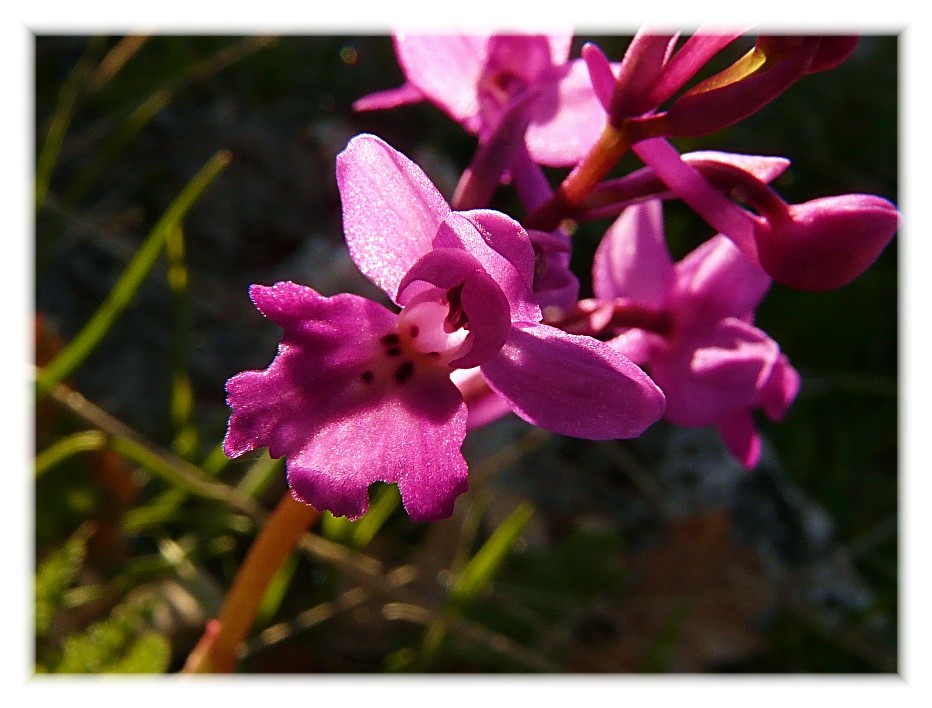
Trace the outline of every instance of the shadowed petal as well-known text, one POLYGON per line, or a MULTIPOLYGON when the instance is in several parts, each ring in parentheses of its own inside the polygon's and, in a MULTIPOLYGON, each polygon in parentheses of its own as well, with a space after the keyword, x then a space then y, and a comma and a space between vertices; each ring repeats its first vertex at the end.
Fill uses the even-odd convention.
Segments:
POLYGON ((729 451, 742 465, 746 469, 751 469, 756 466, 760 459, 762 446, 761 438, 754 424, 750 408, 734 410, 721 417, 717 423, 717 427, 722 440, 729 451))
POLYGON ((730 239, 720 234, 703 243, 675 265, 676 280, 672 301, 684 328, 705 327, 709 321, 730 317, 741 318, 758 306, 769 288, 772 281, 762 269, 751 262, 730 239))
POLYGON ((607 300, 623 297, 646 307, 662 308, 666 306, 673 283, 674 267, 665 239, 661 201, 655 199, 627 207, 609 228, 596 250, 593 262, 593 289, 597 298, 607 300))
POLYGON ((635 438, 663 415, 664 396, 651 379, 637 366, 602 342, 589 337, 572 335, 542 324, 513 328, 500 354, 480 367, 490 387, 505 399, 520 417, 551 432, 589 439, 635 438))
POLYGON ((703 335, 701 339, 681 341, 669 349, 665 356, 658 356, 650 364, 651 374, 667 395, 666 419, 675 424, 690 427, 711 425, 731 410, 756 406, 761 391, 779 355, 778 345, 762 331, 740 320, 729 318, 721 321, 703 335))

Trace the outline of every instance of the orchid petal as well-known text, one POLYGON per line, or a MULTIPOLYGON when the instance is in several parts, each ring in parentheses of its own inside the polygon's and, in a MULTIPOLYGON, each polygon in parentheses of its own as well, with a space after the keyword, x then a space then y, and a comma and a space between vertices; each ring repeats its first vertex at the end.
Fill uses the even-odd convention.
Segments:
POLYGON ((714 34, 699 30, 686 40, 682 46, 667 62, 649 94, 649 102, 653 107, 658 107, 672 96, 681 88, 718 52, 744 33, 737 32, 714 34))
POLYGON ((676 194, 715 229, 731 238, 748 257, 756 263, 758 259, 754 233, 755 221, 748 213, 725 197, 707 182, 695 168, 685 163, 674 147, 663 138, 653 138, 635 144, 632 149, 676 194))
POLYGON ((368 506, 367 486, 376 481, 397 482, 405 509, 414 521, 432 521, 451 516, 456 496, 466 491, 467 466, 460 450, 466 431, 467 409, 459 392, 446 376, 425 376, 421 379, 416 375, 393 395, 381 397, 356 415, 328 421, 316 429, 305 446, 288 458, 287 473, 292 492, 299 500, 352 519, 362 517, 368 506))
POLYGON ((750 409, 738 409, 722 416, 717 422, 717 429, 722 440, 728 450, 742 465, 746 469, 753 469, 760 460, 762 449, 762 442, 761 437, 755 426, 750 409))
POLYGON ((609 228, 596 250, 593 262, 593 289, 597 298, 607 300, 625 297, 645 307, 665 308, 673 284, 674 270, 673 262, 667 247, 663 227, 662 207, 660 200, 650 200, 639 204, 629 206, 609 228))
POLYGON ((341 196, 344 232, 351 257, 362 272, 391 297, 395 296, 399 282, 411 265, 431 249, 431 243, 441 222, 450 212, 450 207, 420 167, 376 136, 360 135, 352 138, 344 151, 337 156, 337 180, 341 196))
POLYGON ((420 102, 425 100, 425 96, 417 87, 410 83, 406 83, 398 87, 375 92, 354 101, 352 105, 353 110, 360 112, 395 108, 401 106, 420 102))
POLYGON ((525 230, 511 218, 498 212, 483 210, 476 210, 462 213, 454 212, 439 228, 433 244, 433 248, 461 248, 474 257, 499 286, 510 304, 511 320, 536 322, 541 319, 540 309, 534 301, 532 293, 534 260, 533 249, 525 230))
POLYGON ((664 399, 662 392, 641 369, 603 343, 590 337, 571 335, 546 325, 527 325, 513 328, 500 354, 481 366, 489 386, 507 401, 514 412, 527 421, 552 432, 588 439, 635 438, 663 415, 664 399))
POLYGON ((606 113, 593 91, 585 64, 581 59, 550 69, 537 79, 539 94, 532 106, 532 118, 525 137, 530 154, 539 163, 550 166, 571 166, 580 161, 596 142, 606 123, 606 113))
POLYGON ((448 363, 452 367, 469 368, 477 366, 497 353, 506 340, 511 324, 509 302, 496 282, 470 253, 454 248, 437 248, 424 256, 410 269, 401 282, 398 299, 408 307, 429 297, 428 292, 420 291, 415 298, 409 297, 410 285, 418 281, 427 282, 445 292, 460 285, 461 304, 469 323, 468 342, 471 346, 463 355, 448 363))
POLYGON ((705 327, 708 322, 728 317, 741 318, 753 310, 759 305, 771 284, 771 279, 757 266, 750 262, 730 239, 720 234, 705 242, 675 265, 676 281, 673 297, 673 305, 685 327, 705 327))
POLYGON ((666 419, 675 424, 690 427, 710 425, 733 409, 754 407, 779 353, 779 348, 764 332, 740 320, 729 318, 719 322, 699 339, 680 342, 663 356, 657 356, 650 363, 651 374, 667 395, 666 419))
POLYGON ((426 521, 450 514, 455 496, 465 490, 466 465, 459 450, 465 435, 467 409, 458 391, 441 368, 408 364, 403 377, 399 377, 397 360, 385 351, 384 338, 395 333, 398 317, 380 305, 355 295, 343 294, 327 299, 310 288, 286 282, 269 287, 253 286, 249 292, 258 309, 285 330, 278 354, 266 370, 241 372, 227 382, 228 403, 233 410, 224 441, 224 452, 231 458, 260 447, 268 447, 272 457, 288 457, 288 476, 295 497, 333 513, 356 518, 366 511, 368 486, 375 481, 398 482, 406 508, 413 518, 426 521))
POLYGON ((827 290, 847 284, 872 265, 891 241, 899 225, 900 217, 894 204, 878 196, 858 193, 817 199, 789 207, 786 218, 778 218, 757 227, 757 239, 761 262, 764 268, 778 283, 807 290, 827 290))
POLYGON ((781 420, 798 394, 801 383, 800 376, 783 353, 778 358, 768 379, 762 390, 760 404, 767 416, 774 421, 781 420))
MULTIPOLYGON (((476 89, 487 61, 489 35, 419 35, 397 34, 394 39, 396 54, 407 79, 456 121, 469 123, 475 120, 479 112, 479 101, 476 89)), ((469 129, 474 133, 477 125, 469 129)))
POLYGON ((661 74, 667 56, 671 39, 671 35, 654 35, 640 30, 632 40, 625 53, 618 73, 609 112, 616 126, 625 118, 640 115, 653 110, 657 106, 649 100, 649 93, 661 74))
POLYGON ((615 86, 616 78, 608 59, 600 47, 592 43, 585 43, 581 50, 582 58, 586 65, 591 83, 596 96, 603 107, 607 111, 610 105, 615 86))

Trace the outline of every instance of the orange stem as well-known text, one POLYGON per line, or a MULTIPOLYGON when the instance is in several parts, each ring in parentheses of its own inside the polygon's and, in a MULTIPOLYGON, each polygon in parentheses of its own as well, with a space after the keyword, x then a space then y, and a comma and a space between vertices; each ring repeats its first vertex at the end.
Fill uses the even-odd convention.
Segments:
POLYGON ((185 664, 183 673, 231 673, 235 668, 238 648, 252 627, 269 584, 279 569, 294 550, 306 530, 316 521, 320 514, 314 507, 294 500, 289 493, 285 494, 263 526, 239 569, 222 607, 219 617, 209 622, 202 637, 185 664))

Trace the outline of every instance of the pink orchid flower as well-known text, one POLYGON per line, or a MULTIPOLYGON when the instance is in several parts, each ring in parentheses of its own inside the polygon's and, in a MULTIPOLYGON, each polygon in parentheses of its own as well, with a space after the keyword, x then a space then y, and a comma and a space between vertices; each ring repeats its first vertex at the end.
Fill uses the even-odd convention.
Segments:
POLYGON ((594 256, 593 287, 598 304, 592 316, 618 335, 608 343, 633 360, 645 366, 667 396, 666 421, 685 427, 716 426, 728 450, 748 469, 758 464, 762 442, 753 422, 752 410, 759 407, 774 421, 783 416, 799 390, 799 376, 772 338, 752 325, 754 309, 759 305, 772 281, 727 238, 719 234, 674 264, 665 243, 661 200, 650 200, 627 208, 606 233, 594 256), (635 322, 630 315, 635 312, 643 324, 652 323, 653 327, 618 326, 635 322))
POLYGON ((451 380, 453 371, 478 367, 486 384, 522 418, 553 432, 590 439, 634 438, 663 415, 664 395, 641 369, 604 343, 540 324, 541 311, 533 296, 534 252, 528 234, 513 219, 492 210, 454 212, 419 167, 375 136, 355 136, 336 160, 347 246, 357 266, 401 308, 398 313, 352 293, 326 297, 311 288, 288 282, 250 288, 250 295, 260 312, 285 330, 277 355, 266 370, 240 372, 227 382, 228 403, 233 409, 223 447, 231 458, 266 445, 273 457, 286 456, 288 480, 295 498, 336 514, 358 519, 368 507, 368 486, 376 481, 397 482, 406 511, 414 520, 434 520, 451 515, 456 496, 466 490, 467 467, 460 450, 467 428, 468 410, 463 394, 451 380))
POLYGON ((578 162, 596 141, 606 121, 606 114, 592 88, 585 63, 580 59, 569 61, 572 35, 518 35, 496 34, 459 35, 414 35, 401 33, 394 36, 396 55, 408 81, 401 87, 372 94, 357 101, 353 106, 358 110, 384 109, 424 100, 434 103, 470 132, 479 136, 481 142, 486 142, 510 111, 519 107, 526 113, 526 120, 513 127, 519 133, 526 125, 525 144, 535 162, 552 166, 569 166, 578 162))

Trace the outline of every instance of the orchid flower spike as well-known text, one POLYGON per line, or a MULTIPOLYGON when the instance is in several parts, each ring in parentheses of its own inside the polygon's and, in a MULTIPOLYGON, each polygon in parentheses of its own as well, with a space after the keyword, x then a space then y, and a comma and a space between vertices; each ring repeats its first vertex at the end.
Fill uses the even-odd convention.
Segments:
POLYGON ((227 382, 228 403, 233 409, 223 447, 231 458, 266 445, 273 457, 286 456, 288 481, 295 499, 356 519, 368 509, 368 486, 376 481, 397 482, 406 511, 414 521, 435 520, 451 515, 456 496, 466 490, 467 467, 460 450, 467 429, 468 411, 464 396, 451 379, 453 372, 477 368, 487 386, 523 419, 557 433, 590 439, 635 438, 663 415, 664 394, 640 368, 603 342, 540 324, 542 314, 533 291, 535 256, 529 234, 509 216, 491 210, 453 211, 419 166, 373 135, 359 135, 336 158, 346 240, 353 261, 400 309, 399 313, 352 293, 326 297, 311 288, 288 282, 252 287, 249 293, 260 312, 285 330, 278 354, 266 370, 238 373, 227 382))

